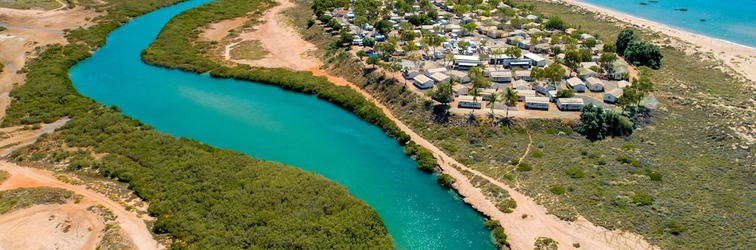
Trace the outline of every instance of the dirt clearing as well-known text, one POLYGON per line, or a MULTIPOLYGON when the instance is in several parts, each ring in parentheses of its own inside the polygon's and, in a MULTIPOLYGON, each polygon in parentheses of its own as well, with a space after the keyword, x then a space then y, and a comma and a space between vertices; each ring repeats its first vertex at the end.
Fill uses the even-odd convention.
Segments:
POLYGON ((100 232, 104 229, 104 223, 98 215, 86 210, 86 206, 82 204, 66 204, 62 205, 42 205, 20 210, 6 214, 0 216, 0 249, 94 249, 99 241, 100 232))

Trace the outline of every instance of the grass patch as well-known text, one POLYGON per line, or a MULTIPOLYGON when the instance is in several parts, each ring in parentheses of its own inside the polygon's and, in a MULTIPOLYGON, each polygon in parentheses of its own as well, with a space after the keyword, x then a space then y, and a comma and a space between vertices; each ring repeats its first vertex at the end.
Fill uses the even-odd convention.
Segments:
POLYGON ((269 53, 262 45, 260 41, 256 40, 251 40, 247 41, 243 41, 236 45, 232 46, 230 53, 231 59, 238 60, 258 60, 263 58, 269 54, 269 53))
POLYGON ((32 188, 22 188, 0 191, 0 214, 8 213, 18 209, 26 208, 34 205, 49 204, 64 204, 76 198, 73 192, 63 189, 43 187, 34 187, 32 188))
POLYGON ((1 170, 0 171, 0 184, 10 177, 10 174, 8 172, 1 170))
POLYGON ((561 195, 565 193, 566 192, 565 188, 564 188, 560 186, 552 186, 550 189, 551 193, 555 194, 556 195, 561 195))
POLYGON ((50 10, 62 7, 60 3, 54 0, 0 0, 0 8, 23 9, 21 10, 35 9, 50 10))

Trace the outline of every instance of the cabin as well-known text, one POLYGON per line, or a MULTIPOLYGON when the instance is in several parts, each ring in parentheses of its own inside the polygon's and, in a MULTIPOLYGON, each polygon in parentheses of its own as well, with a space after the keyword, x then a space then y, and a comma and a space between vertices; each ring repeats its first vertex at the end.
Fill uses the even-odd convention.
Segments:
POLYGON ((453 63, 453 67, 456 69, 463 70, 468 70, 473 67, 479 67, 483 65, 478 56, 460 55, 454 55, 453 63))
POLYGON ((623 93, 623 89, 619 88, 618 88, 604 94, 604 102, 609 103, 616 103, 623 93))
POLYGON ((626 87, 631 85, 631 83, 627 81, 623 80, 618 82, 618 88, 622 89, 626 87))
POLYGON ((551 91, 547 91, 546 96, 549 97, 549 98, 551 102, 555 102, 557 98, 557 95, 558 91, 556 90, 549 90, 551 91))
POLYGON ((560 110, 567 111, 579 111, 583 108, 584 104, 584 100, 581 98, 558 98, 557 101, 557 106, 560 110))
POLYGON ((611 70, 608 72, 610 72, 609 77, 616 80, 621 80, 627 74, 629 74, 629 70, 628 70, 627 66, 623 65, 616 65, 618 66, 613 66, 611 70))
POLYGON ((440 68, 425 69, 424 74, 426 77, 430 77, 434 74, 439 73, 446 73, 447 71, 447 69, 442 67, 440 68))
POLYGON ((414 84, 414 85, 420 89, 425 89, 432 88, 434 84, 434 81, 426 76, 424 75, 418 75, 413 78, 414 84))
POLYGON ((463 95, 458 97, 458 107, 461 108, 465 108, 480 109, 481 105, 480 98, 475 99, 478 101, 473 101, 474 97, 472 96, 467 95, 463 95))
POLYGON ((463 95, 466 95, 469 91, 468 87, 462 85, 454 84, 456 85, 452 86, 452 89, 455 95, 455 97, 463 95))
POLYGON ((458 71, 450 71, 446 73, 451 77, 460 83, 464 84, 470 82, 471 80, 470 76, 466 73, 458 71))
POLYGON ((585 92, 585 84, 581 79, 576 77, 572 77, 566 81, 569 88, 577 91, 578 92, 585 92))
POLYGON ((597 78, 598 76, 598 74, 594 71, 590 69, 585 68, 581 68, 577 70, 578 76, 582 79, 586 79, 592 77, 597 78))
POLYGON ((519 42, 521 40, 525 39, 524 37, 520 36, 510 36, 506 38, 505 43, 509 45, 516 46, 519 42))
POLYGON ((511 82, 513 77, 512 76, 512 72, 510 71, 494 71, 489 73, 492 80, 493 81, 498 83, 501 82, 511 82))
POLYGON ((518 80, 517 80, 512 83, 512 88, 515 90, 531 90, 532 88, 529 82, 526 81, 522 79, 518 80))
POLYGON ((518 70, 514 72, 515 79, 520 80, 531 81, 531 76, 530 78, 531 72, 530 70, 518 70))
POLYGON ((479 93, 482 98, 482 100, 487 101, 488 101, 491 94, 494 94, 498 96, 499 93, 498 93, 497 89, 491 88, 488 88, 484 89, 479 89, 479 93))
POLYGON ((593 77, 588 77, 585 82, 587 83, 588 87, 589 90, 593 92, 603 92, 605 88, 605 86, 604 82, 597 78, 593 77))
POLYGON ((524 107, 530 109, 535 109, 548 110, 549 106, 549 98, 547 97, 526 97, 524 107))
POLYGON ((518 97, 518 101, 520 101, 524 102, 526 98, 531 97, 536 97, 537 95, 535 91, 533 90, 515 90, 515 93, 516 91, 518 97))
POLYGON ((545 67, 546 65, 546 59, 540 56, 533 53, 528 53, 524 55, 523 54, 523 58, 531 60, 532 64, 530 65, 540 67, 545 67))
POLYGON ((438 72, 440 73, 435 73, 430 76, 430 77, 436 84, 447 83, 449 82, 450 77, 443 73, 442 73, 438 72))
POLYGON ((407 79, 413 80, 415 77, 422 74, 419 71, 415 70, 407 70, 409 71, 405 71, 401 74, 407 79))
POLYGON ((521 40, 517 42, 517 46, 521 49, 524 50, 529 50, 530 48, 530 40, 521 40))
POLYGON ((540 84, 542 85, 537 85, 532 88, 535 90, 535 91, 544 95, 548 95, 549 91, 556 91, 556 87, 555 85, 547 84, 540 84))
POLYGON ((355 45, 362 46, 363 44, 363 39, 361 38, 354 38, 353 41, 353 45, 355 45))
POLYGON ((584 68, 589 69, 592 67, 599 67, 599 66, 596 62, 592 62, 592 61, 590 62, 581 62, 580 64, 580 68, 584 68))
POLYGON ((545 54, 550 52, 551 48, 550 44, 546 43, 542 43, 532 46, 531 47, 530 51, 533 53, 538 53, 545 54))
POLYGON ((505 68, 510 68, 517 67, 521 69, 530 69, 531 65, 531 61, 528 59, 516 59, 505 62, 505 68))

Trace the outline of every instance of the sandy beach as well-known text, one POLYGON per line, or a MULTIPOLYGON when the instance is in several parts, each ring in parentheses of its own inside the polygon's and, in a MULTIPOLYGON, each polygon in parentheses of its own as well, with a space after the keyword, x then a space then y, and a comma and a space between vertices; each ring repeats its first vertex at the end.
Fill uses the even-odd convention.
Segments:
POLYGON ((706 54, 723 63, 732 69, 738 74, 751 82, 756 82, 756 48, 749 47, 727 41, 690 32, 659 23, 589 4, 575 0, 561 0, 561 4, 577 6, 593 12, 597 12, 601 15, 613 18, 621 22, 643 29, 647 29, 665 34, 672 38, 676 38, 677 42, 688 45, 687 52, 689 54, 698 52, 706 54))

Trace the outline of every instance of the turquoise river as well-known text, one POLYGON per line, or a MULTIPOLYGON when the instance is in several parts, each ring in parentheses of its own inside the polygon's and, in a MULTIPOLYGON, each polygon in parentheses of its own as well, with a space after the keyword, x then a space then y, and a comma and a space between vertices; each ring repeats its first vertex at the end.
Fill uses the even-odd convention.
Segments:
POLYGON ((192 138, 217 147, 239 151, 258 158, 285 163, 320 174, 347 187, 352 194, 365 201, 379 213, 393 238, 398 249, 494 249, 489 232, 483 225, 483 217, 464 203, 456 194, 444 190, 435 183, 435 176, 425 174, 415 168, 416 162, 404 155, 402 148, 378 128, 331 104, 311 96, 284 91, 276 87, 249 82, 212 78, 208 76, 149 66, 141 62, 140 54, 155 38, 163 26, 174 16, 181 12, 206 3, 211 0, 192 0, 139 17, 109 35, 107 45, 95 52, 94 56, 76 65, 70 72, 75 87, 79 92, 104 104, 119 106, 125 114, 151 125, 163 132, 179 137, 192 138))

